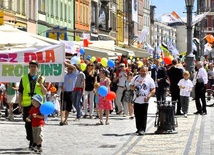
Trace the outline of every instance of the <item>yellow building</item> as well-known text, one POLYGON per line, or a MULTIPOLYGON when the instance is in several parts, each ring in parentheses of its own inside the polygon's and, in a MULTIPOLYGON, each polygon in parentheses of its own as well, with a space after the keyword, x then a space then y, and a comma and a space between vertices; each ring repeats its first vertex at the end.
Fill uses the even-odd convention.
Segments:
POLYGON ((117 5, 118 3, 117 8, 117 31, 116 29, 117 33, 116 44, 119 46, 123 46, 124 44, 124 11, 123 13, 124 9, 124 0, 117 0, 117 5))

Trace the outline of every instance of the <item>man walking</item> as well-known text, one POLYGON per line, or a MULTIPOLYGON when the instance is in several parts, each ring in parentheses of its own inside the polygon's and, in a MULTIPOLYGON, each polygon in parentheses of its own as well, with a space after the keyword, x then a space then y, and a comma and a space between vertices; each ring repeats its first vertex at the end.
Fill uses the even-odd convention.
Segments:
POLYGON ((149 99, 154 95, 155 91, 155 85, 154 81, 151 77, 147 75, 148 73, 148 67, 142 66, 140 69, 140 75, 136 75, 131 82, 130 87, 130 89, 134 90, 134 96, 133 100, 134 104, 134 109, 136 124, 137 131, 135 132, 140 136, 145 134, 145 133, 147 122, 147 115, 149 99))
POLYGON ((37 73, 39 69, 39 65, 37 61, 33 60, 29 62, 29 74, 23 76, 20 81, 19 90, 18 88, 19 94, 19 110, 23 112, 23 120, 25 121, 25 125, 26 133, 27 134, 26 139, 30 142, 29 144, 29 148, 32 148, 33 143, 32 130, 31 122, 26 122, 26 119, 29 115, 29 110, 31 109, 32 105, 31 100, 32 96, 36 94, 40 94, 42 96, 46 95, 47 91, 47 90, 44 85, 45 85, 45 78, 39 75, 37 75, 37 73))

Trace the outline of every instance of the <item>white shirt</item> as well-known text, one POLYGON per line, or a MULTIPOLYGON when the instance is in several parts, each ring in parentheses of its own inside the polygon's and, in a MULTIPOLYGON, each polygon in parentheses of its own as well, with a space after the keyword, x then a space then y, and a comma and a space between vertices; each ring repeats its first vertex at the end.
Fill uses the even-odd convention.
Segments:
POLYGON ((125 86, 125 81, 127 80, 127 76, 126 71, 120 71, 119 76, 120 78, 119 79, 118 86, 125 86))
MULTIPOLYGON (((132 80, 130 85, 132 85, 136 88, 137 86, 139 89, 138 91, 134 91, 134 96, 133 100, 135 103, 142 104, 144 103, 144 98, 150 93, 150 89, 151 89, 155 88, 155 84, 153 79, 152 79, 150 75, 148 75, 145 77, 144 78, 139 75, 136 75, 132 80)), ((148 102, 149 104, 149 101, 148 102)))
POLYGON ((180 88, 180 96, 185 96, 190 97, 190 93, 192 88, 193 88, 193 84, 191 80, 187 79, 189 80, 181 79, 178 84, 179 87, 182 86, 186 87, 183 89, 180 88))
POLYGON ((208 82, 208 78, 207 71, 202 67, 201 67, 198 72, 198 73, 195 74, 197 75, 196 79, 202 78, 204 82, 204 84, 207 84, 208 82))

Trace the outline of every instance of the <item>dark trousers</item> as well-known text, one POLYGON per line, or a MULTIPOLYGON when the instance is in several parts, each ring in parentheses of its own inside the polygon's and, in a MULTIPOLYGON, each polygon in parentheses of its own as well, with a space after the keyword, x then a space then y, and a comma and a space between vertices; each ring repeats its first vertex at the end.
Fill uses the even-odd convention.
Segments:
POLYGON ((156 96, 158 105, 161 104, 162 104, 162 102, 166 101, 166 89, 162 87, 156 87, 156 96))
POLYGON ((29 115, 29 110, 31 109, 32 105, 25 107, 23 107, 23 120, 25 123, 26 135, 27 133, 26 138, 27 140, 31 142, 33 142, 32 130, 32 126, 31 122, 26 122, 26 119, 29 115))
POLYGON ((141 104, 135 103, 134 102, 134 107, 135 119, 137 131, 144 131, 146 130, 147 120, 147 119, 148 103, 141 104))
POLYGON ((180 110, 181 110, 180 97, 180 93, 179 95, 180 90, 175 88, 174 87, 174 91, 173 88, 170 89, 171 93, 171 100, 173 101, 177 101, 177 112, 175 113, 180 114, 181 113, 180 110))
POLYGON ((206 87, 205 84, 203 88, 202 88, 196 85, 195 90, 195 94, 196 92, 195 98, 196 108, 198 112, 205 112, 205 113, 207 112, 206 107, 206 100, 205 95, 206 91, 206 87), (201 99, 202 105, 201 107, 200 99, 201 99))

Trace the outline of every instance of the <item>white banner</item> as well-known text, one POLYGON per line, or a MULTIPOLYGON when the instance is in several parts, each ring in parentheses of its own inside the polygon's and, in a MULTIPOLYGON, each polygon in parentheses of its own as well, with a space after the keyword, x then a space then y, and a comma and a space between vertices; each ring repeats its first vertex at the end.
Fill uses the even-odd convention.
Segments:
POLYGON ((57 44, 59 45, 54 45, 43 47, 39 50, 34 48, 28 48, 20 50, 18 50, 0 51, 0 82, 19 82, 22 76, 29 73, 29 61, 34 60, 38 61, 39 65, 39 69, 38 74, 42 74, 45 78, 46 83, 47 82, 62 82, 64 79, 64 65, 63 63, 65 59, 65 52, 64 45, 62 44, 57 44))

